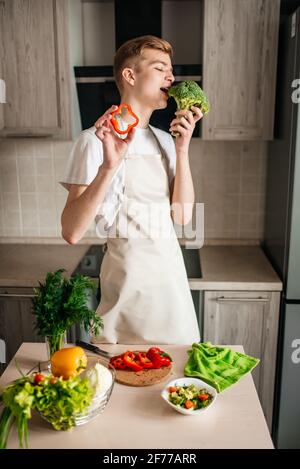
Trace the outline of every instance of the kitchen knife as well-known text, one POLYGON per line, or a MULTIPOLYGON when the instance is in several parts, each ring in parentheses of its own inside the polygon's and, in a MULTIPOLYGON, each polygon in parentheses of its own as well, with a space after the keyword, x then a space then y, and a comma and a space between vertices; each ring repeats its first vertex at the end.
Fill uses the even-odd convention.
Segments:
POLYGON ((108 359, 110 359, 113 355, 106 351, 101 349, 98 347, 94 345, 80 340, 76 340, 76 345, 81 347, 94 353, 102 356, 108 359))

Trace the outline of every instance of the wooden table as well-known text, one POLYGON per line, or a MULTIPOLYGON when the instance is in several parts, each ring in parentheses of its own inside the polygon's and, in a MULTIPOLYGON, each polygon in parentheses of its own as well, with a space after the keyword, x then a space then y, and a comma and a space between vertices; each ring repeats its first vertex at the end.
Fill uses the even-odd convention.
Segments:
MULTIPOLYGON (((29 424, 29 448, 100 448, 109 449, 118 448, 122 449, 155 448, 201 449, 216 448, 257 448, 272 449, 273 445, 258 397, 251 374, 248 374, 232 387, 219 394, 214 405, 203 414, 193 417, 180 414, 167 405, 159 395, 166 383, 157 384, 153 386, 140 388, 128 387, 115 383, 112 395, 103 413, 91 422, 67 432, 56 431, 34 412, 29 424)), ((46 351, 45 344, 33 343, 23 343, 15 356, 24 372, 29 371, 38 361, 46 360, 46 351)), ((183 369, 188 357, 186 352, 191 346, 175 345, 162 347, 172 355, 174 362, 174 369, 167 382, 174 378, 183 376, 183 369)), ((4 386, 19 375, 12 360, 0 380, 0 386, 4 386)), ((147 348, 150 346, 114 345, 101 344, 102 348, 115 354, 131 349, 147 348)), ((12 430, 7 448, 18 448, 18 439, 15 430, 12 430)), ((234 350, 244 353, 243 346, 229 346, 234 350)))

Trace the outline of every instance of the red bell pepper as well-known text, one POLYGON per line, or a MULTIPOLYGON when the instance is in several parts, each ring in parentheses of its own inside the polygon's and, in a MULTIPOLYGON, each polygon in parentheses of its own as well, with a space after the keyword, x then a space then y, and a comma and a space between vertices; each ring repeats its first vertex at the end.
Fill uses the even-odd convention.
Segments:
POLYGON ((123 370, 124 369, 126 368, 126 364, 125 364, 123 359, 120 355, 119 357, 114 357, 110 362, 114 368, 123 370))
POLYGON ((124 357, 123 359, 126 366, 131 369, 137 372, 137 371, 141 371, 143 368, 143 366, 136 361, 136 357, 134 353, 135 352, 128 351, 126 353, 125 351, 124 357))
POLYGON ((141 363, 141 367, 142 365, 144 369, 149 369, 153 368, 153 364, 151 360, 146 356, 146 352, 138 352, 137 356, 137 360, 140 365, 141 363))
POLYGON ((132 128, 136 126, 138 124, 139 120, 137 116, 132 110, 131 106, 127 104, 123 103, 116 109, 116 110, 111 113, 112 117, 111 122, 116 132, 120 134, 126 134, 130 132, 132 128), (128 124, 127 129, 123 130, 119 128, 119 124, 115 117, 118 115, 121 115, 122 111, 123 108, 127 108, 128 112, 135 120, 132 124, 128 124))
POLYGON ((157 369, 162 367, 163 366, 168 366, 170 365, 172 360, 170 356, 166 353, 157 347, 153 347, 148 350, 148 351, 146 355, 152 362, 153 364, 153 368, 157 369))

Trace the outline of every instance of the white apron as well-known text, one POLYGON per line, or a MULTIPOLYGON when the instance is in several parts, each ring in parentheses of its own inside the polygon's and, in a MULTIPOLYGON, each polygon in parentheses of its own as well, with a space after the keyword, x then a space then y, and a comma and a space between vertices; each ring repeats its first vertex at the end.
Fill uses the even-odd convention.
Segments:
POLYGON ((165 157, 161 154, 141 155, 127 155, 125 159, 125 189, 123 202, 110 232, 116 230, 120 237, 112 237, 108 234, 105 253, 100 270, 101 300, 96 312, 102 316, 104 326, 101 337, 91 339, 95 343, 152 344, 190 344, 200 341, 197 318, 189 286, 182 254, 170 213, 170 203, 169 184, 165 157), (155 202, 155 211, 159 207, 160 212, 149 215, 149 209, 155 202), (161 235, 159 219, 163 221, 165 237, 161 235), (122 228, 122 222, 128 223, 128 232, 122 228))

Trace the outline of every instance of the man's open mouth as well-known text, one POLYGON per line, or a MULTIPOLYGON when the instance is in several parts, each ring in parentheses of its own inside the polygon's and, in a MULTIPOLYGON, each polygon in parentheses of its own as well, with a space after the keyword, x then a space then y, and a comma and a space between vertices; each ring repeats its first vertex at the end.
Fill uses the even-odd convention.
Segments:
POLYGON ((168 92, 169 90, 170 89, 166 88, 163 87, 159 89, 162 91, 168 96, 168 92))

